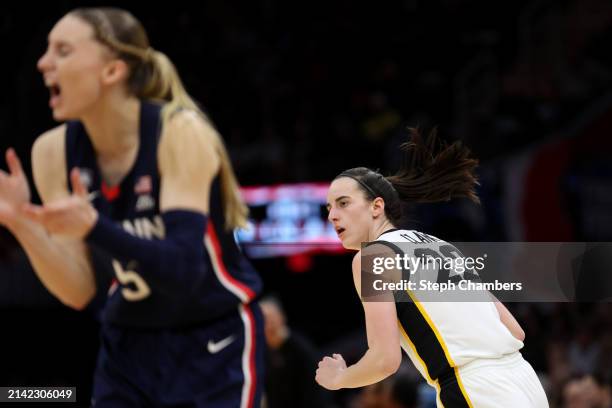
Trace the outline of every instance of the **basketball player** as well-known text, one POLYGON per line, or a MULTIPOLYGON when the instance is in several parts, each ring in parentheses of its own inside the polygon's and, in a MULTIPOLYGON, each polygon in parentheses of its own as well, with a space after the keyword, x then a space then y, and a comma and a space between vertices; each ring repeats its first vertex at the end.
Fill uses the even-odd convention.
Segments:
POLYGON ((233 229, 245 224, 247 213, 223 142, 209 121, 185 91, 172 63, 164 54, 151 48, 142 25, 129 12, 111 8, 84 8, 71 11, 54 26, 48 37, 48 48, 37 64, 50 91, 50 106, 55 120, 67 122, 39 136, 32 150, 33 175, 44 206, 30 205, 30 190, 14 150, 6 152, 10 173, 0 173, 0 221, 19 239, 44 286, 66 305, 80 310, 87 306, 97 293, 109 294, 103 312, 101 349, 94 380, 93 407, 258 407, 262 390, 263 324, 260 310, 254 301, 261 289, 260 279, 234 243, 233 229), (105 253, 115 277, 109 287, 96 287, 94 259, 104 259, 105 253))
MULTIPOLYGON (((485 408, 548 407, 547 398, 533 369, 522 357, 519 350, 523 345, 524 332, 508 310, 499 302, 421 302, 409 291, 398 291, 385 301, 367 301, 362 297, 369 350, 356 364, 347 367, 341 355, 335 354, 320 361, 316 381, 325 388, 332 389, 359 387, 378 382, 395 372, 400 364, 402 347, 429 384, 437 389, 437 406, 448 408, 472 407, 485 408)), ((394 255, 402 253, 397 243, 417 243, 426 248, 437 248, 442 240, 416 231, 397 229, 401 216, 401 201, 423 203, 449 200, 453 197, 467 197, 478 203, 474 189, 476 160, 469 158, 469 151, 457 143, 448 146, 437 144, 435 132, 425 141, 416 130, 412 130, 411 141, 402 146, 407 159, 405 165, 393 176, 386 178, 374 171, 361 167, 344 171, 332 182, 328 194, 329 221, 333 224, 345 249, 360 250, 354 257, 352 267, 355 286, 360 293, 362 274, 361 242, 368 242, 394 255)))

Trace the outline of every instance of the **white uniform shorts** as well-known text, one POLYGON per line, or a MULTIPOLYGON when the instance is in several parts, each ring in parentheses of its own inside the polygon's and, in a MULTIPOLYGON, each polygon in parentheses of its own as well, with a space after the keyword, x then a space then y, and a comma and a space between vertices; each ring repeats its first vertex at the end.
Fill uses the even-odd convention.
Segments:
POLYGON ((497 359, 478 359, 458 368, 458 376, 461 382, 463 390, 469 402, 473 408, 548 408, 549 404, 543 388, 535 372, 529 363, 524 360, 520 351, 497 359))

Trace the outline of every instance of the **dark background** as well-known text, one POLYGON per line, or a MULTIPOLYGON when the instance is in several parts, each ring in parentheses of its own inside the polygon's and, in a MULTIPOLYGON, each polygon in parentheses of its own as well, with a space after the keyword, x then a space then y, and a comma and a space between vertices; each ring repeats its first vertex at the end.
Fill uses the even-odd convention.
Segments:
MULTIPOLYGON (((166 53, 175 63, 190 93, 203 104, 227 142, 238 177, 244 186, 307 181, 329 181, 343 169, 365 165, 389 174, 398 164, 397 146, 406 138, 405 126, 437 127, 446 141, 463 140, 482 162, 479 170, 481 206, 461 201, 412 208, 411 227, 456 241, 612 241, 612 3, 604 0, 566 1, 523 1, 413 0, 358 3, 348 1, 308 2, 263 1, 239 2, 215 0, 196 5, 105 3, 130 9, 145 25, 153 47, 166 53)), ((78 385, 79 399, 86 404, 97 347, 97 324, 92 315, 66 310, 39 284, 8 232, 0 229, 0 385, 78 385)), ((77 6, 99 3, 63 1, 51 3, 23 3, 0 6, 1 69, 5 78, 0 95, 0 151, 12 145, 29 168, 29 150, 36 136, 54 125, 47 105, 48 95, 35 64, 46 48, 46 34, 64 13, 77 6)), ((358 350, 363 341, 361 307, 352 287, 349 255, 317 255, 310 258, 312 265, 300 274, 294 263, 304 259, 284 258, 253 261, 264 277, 267 293, 276 293, 284 303, 292 326, 311 337, 321 349, 358 350)), ((559 397, 562 384, 572 373, 611 369, 612 311, 609 304, 514 304, 510 306, 528 334, 524 354, 544 379, 553 400, 559 397)))

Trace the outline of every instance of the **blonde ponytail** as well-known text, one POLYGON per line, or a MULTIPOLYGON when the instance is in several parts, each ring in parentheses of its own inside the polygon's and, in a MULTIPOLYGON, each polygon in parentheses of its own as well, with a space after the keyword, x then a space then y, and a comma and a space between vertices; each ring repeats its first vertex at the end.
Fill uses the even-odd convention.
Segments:
POLYGON ((215 148, 220 159, 220 172, 219 172, 226 227, 229 230, 246 227, 248 214, 248 209, 241 196, 239 184, 236 177, 226 148, 221 137, 207 116, 199 107, 186 91, 174 65, 164 53, 157 51, 152 51, 152 58, 153 71, 149 81, 143 90, 143 99, 162 100, 167 102, 162 111, 162 124, 166 123, 173 114, 181 110, 191 110, 199 113, 202 117, 213 129, 215 148))
POLYGON ((174 65, 164 53, 154 50, 150 46, 146 32, 140 22, 127 11, 115 8, 79 8, 69 13, 91 25, 96 39, 117 53, 130 67, 130 76, 127 82, 129 91, 141 99, 165 103, 162 112, 162 127, 176 113, 182 110, 196 111, 213 129, 215 147, 220 159, 220 169, 219 173, 226 226, 228 230, 240 227, 245 227, 247 223, 248 209, 241 197, 238 183, 226 149, 221 137, 207 116, 199 107, 186 91, 174 65))

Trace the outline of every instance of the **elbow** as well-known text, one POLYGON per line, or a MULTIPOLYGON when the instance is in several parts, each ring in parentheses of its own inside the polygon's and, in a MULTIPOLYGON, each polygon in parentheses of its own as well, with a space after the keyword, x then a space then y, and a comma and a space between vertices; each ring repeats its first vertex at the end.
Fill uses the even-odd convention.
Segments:
POLYGON ((70 307, 74 310, 79 311, 83 311, 86 307, 88 304, 88 302, 80 302, 82 303, 75 304, 68 306, 70 307))
POLYGON ((79 311, 83 311, 89 303, 89 301, 85 301, 80 299, 61 299, 62 303, 66 306, 74 310, 79 311))
POLYGON ((72 296, 60 298, 59 300, 66 306, 74 310, 79 311, 83 311, 89 304, 92 300, 95 295, 95 291, 91 292, 83 293, 76 294, 72 296))
POLYGON ((386 362, 384 368, 386 374, 389 375, 395 374, 398 370, 401 364, 401 354, 399 351, 393 358, 389 358, 386 362))
POLYGON ((396 373, 400 366, 401 362, 401 350, 398 349, 393 351, 386 351, 382 356, 379 361, 379 370, 381 374, 387 377, 396 373))

